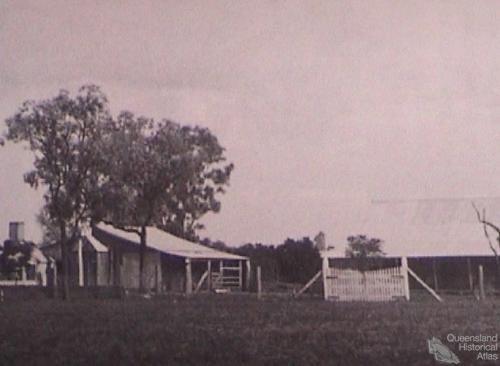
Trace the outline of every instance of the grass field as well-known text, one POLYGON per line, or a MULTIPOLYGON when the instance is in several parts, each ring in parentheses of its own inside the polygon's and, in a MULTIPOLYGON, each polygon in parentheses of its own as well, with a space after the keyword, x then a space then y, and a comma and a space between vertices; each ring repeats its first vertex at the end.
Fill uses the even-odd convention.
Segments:
MULTIPOLYGON (((190 298, 180 297, 168 297, 149 300, 139 298, 122 300, 85 300, 65 303, 57 300, 23 301, 6 301, 0 304, 0 365, 432 365, 434 361, 427 349, 426 340, 432 336, 445 340, 448 332, 460 335, 495 334, 500 326, 500 302, 451 301, 441 304, 434 302, 367 304, 328 303, 317 299, 294 299, 283 297, 268 297, 258 301, 253 295, 203 295, 190 298)), ((477 362, 475 353, 456 352, 464 365, 492 365, 494 362, 477 362)))

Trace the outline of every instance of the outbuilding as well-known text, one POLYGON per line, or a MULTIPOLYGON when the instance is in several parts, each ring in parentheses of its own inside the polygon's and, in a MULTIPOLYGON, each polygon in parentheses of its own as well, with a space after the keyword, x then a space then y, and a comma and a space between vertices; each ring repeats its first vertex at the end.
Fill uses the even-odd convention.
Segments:
MULTIPOLYGON (((379 294, 381 299, 393 296, 393 288, 398 296, 412 289, 420 289, 424 286, 410 273, 412 272, 427 286, 438 294, 455 293, 479 293, 483 286, 486 293, 498 293, 500 289, 500 268, 491 246, 499 252, 496 232, 489 230, 485 236, 485 227, 479 222, 474 205, 481 212, 485 213, 487 219, 494 223, 500 222, 500 197, 478 197, 472 198, 417 199, 409 200, 376 200, 360 209, 347 211, 342 223, 333 228, 335 249, 323 254, 328 259, 324 264, 331 282, 332 291, 338 288, 341 294, 351 292, 358 277, 363 289, 372 281, 380 289, 372 292, 379 294), (382 250, 387 254, 385 258, 370 258, 362 262, 358 259, 345 258, 345 247, 341 243, 347 243, 347 236, 362 234, 383 240, 382 250), (402 279, 407 267, 410 275, 406 285, 402 279)), ((361 290, 356 296, 366 297, 361 290)))
MULTIPOLYGON (((249 289, 251 268, 249 258, 221 251, 180 238, 154 227, 147 227, 146 232, 147 244, 144 265, 145 285, 147 289, 157 292, 182 292, 191 293, 203 290, 245 291, 249 289)), ((88 286, 118 286, 128 289, 139 289, 139 258, 140 238, 136 233, 125 231, 100 222, 90 230, 84 231, 80 241, 72 248, 70 261, 72 265, 71 281, 73 285, 88 286)), ((47 254, 60 258, 60 246, 45 248, 47 254)))

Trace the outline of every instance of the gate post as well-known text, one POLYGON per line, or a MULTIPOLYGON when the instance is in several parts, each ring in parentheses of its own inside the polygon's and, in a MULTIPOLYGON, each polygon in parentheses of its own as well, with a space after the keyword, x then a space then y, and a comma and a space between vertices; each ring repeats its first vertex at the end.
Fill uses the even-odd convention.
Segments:
POLYGON ((207 263, 207 273, 208 271, 207 284, 208 290, 211 291, 212 289, 212 275, 211 264, 211 260, 208 260, 207 263))
POLYGON ((403 282, 404 290, 404 294, 407 301, 411 300, 410 299, 409 279, 408 272, 408 266, 407 257, 402 257, 401 260, 401 266, 403 278, 404 284, 403 282))
POLYGON ((191 295, 192 293, 193 288, 192 281, 192 269, 190 257, 185 259, 186 273, 186 287, 185 291, 187 295, 191 295))
POLYGON ((323 286, 324 292, 324 299, 327 300, 329 296, 330 292, 328 281, 328 277, 327 277, 329 266, 328 256, 327 256, 326 252, 323 253, 322 264, 323 286))
POLYGON ((246 284, 246 289, 244 289, 248 292, 250 292, 251 276, 251 265, 250 260, 247 260, 245 261, 246 265, 246 276, 245 280, 246 284))
POLYGON ((486 296, 485 294, 484 281, 484 277, 483 266, 481 265, 480 264, 478 270, 479 280, 480 298, 481 300, 485 300, 486 296))
POLYGON ((260 299, 262 295, 262 291, 261 274, 261 267, 259 266, 257 266, 257 276, 256 274, 257 280, 257 298, 260 299))

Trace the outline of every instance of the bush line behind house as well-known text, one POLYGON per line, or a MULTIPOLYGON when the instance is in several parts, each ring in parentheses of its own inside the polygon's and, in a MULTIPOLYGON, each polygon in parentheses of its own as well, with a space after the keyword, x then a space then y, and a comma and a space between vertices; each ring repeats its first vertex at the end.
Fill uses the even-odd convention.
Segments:
POLYGON ((230 247, 220 240, 216 241, 212 241, 207 238, 200 241, 201 244, 217 249, 248 257, 254 267, 260 266, 262 270, 262 280, 269 282, 282 282, 300 284, 307 282, 311 277, 321 269, 321 258, 319 252, 314 243, 308 236, 301 239, 287 239, 282 243, 278 245, 257 243, 253 244, 249 243, 236 247, 230 247))
MULTIPOLYGON (((257 243, 253 244, 249 243, 236 247, 231 247, 219 240, 213 241, 208 238, 204 238, 200 243, 211 247, 217 249, 248 257, 254 266, 260 266, 262 270, 262 280, 267 281, 284 282, 298 284, 303 284, 310 280, 321 268, 321 260, 320 251, 325 244, 318 241, 318 237, 322 236, 324 242, 324 234, 320 232, 315 238, 313 242, 308 236, 301 239, 294 239, 288 238, 282 243, 278 245, 257 243)), ((371 238, 364 235, 357 235, 347 237, 347 245, 345 255, 352 258, 381 257, 386 255, 382 250, 383 240, 376 238, 371 238)), ((328 249, 333 249, 333 247, 328 247, 328 249)))

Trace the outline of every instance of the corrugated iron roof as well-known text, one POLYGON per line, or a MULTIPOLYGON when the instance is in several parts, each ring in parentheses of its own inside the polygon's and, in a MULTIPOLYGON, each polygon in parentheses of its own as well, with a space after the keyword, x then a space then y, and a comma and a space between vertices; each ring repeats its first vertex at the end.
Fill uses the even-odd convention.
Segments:
MULTIPOLYGON (((166 254, 193 259, 202 259, 245 260, 249 258, 216 250, 175 236, 157 228, 153 227, 147 227, 146 231, 147 239, 147 246, 166 254)), ((139 239, 138 234, 124 231, 103 223, 99 223, 96 227, 116 237, 121 238, 139 245, 139 239)))
MULTIPOLYGON (((108 248, 91 235, 91 230, 89 229, 85 229, 82 234, 82 235, 88 242, 93 248, 96 252, 100 252, 103 253, 108 252, 108 248)), ((75 251, 78 248, 74 248, 75 251)))
MULTIPOLYGON (((493 255, 483 231, 483 226, 478 222, 476 214, 472 206, 473 201, 480 211, 485 210, 487 220, 500 225, 500 197, 486 198, 479 198, 395 200, 383 200, 373 201, 362 209, 353 210, 349 218, 332 230, 334 234, 335 256, 343 256, 348 236, 362 234, 384 240, 383 249, 388 255, 395 256, 466 256, 493 255)), ((490 236, 493 244, 500 253, 496 233, 490 230, 490 236)))

